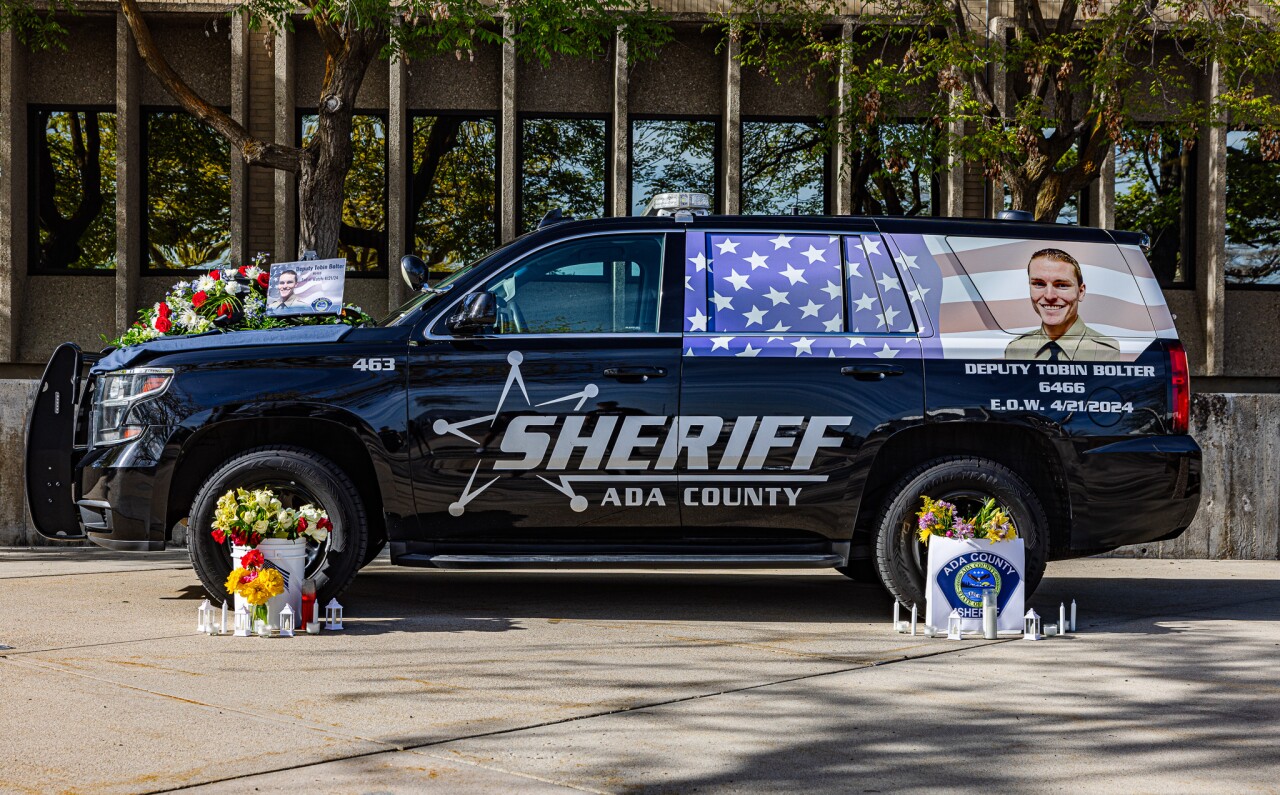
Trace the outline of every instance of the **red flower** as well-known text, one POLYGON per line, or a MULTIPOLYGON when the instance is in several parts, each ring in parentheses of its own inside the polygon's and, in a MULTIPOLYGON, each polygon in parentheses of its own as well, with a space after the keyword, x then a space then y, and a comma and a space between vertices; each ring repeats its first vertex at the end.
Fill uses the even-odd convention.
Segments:
POLYGON ((252 549, 241 558, 241 565, 246 568, 249 568, 263 565, 264 561, 264 556, 258 549, 252 549))
POLYGON ((258 275, 257 280, 258 284, 264 289, 268 287, 269 283, 269 274, 266 272, 262 272, 258 275))
POLYGON ((305 517, 299 516, 297 524, 296 533, 301 534, 305 532, 308 526, 308 524, 305 517))
POLYGON ((156 330, 162 333, 168 333, 171 329, 172 325, 167 317, 162 316, 157 318, 155 325, 156 330))
POLYGON ((246 584, 255 580, 258 576, 259 572, 256 570, 252 570, 241 576, 239 580, 240 584, 246 584))
POLYGON ((193 307, 199 309, 208 299, 206 292, 202 291, 198 291, 193 295, 192 300, 193 307))
POLYGON ((171 309, 167 303, 162 302, 158 306, 158 315, 163 318, 168 318, 171 313, 171 309))
POLYGON ((317 527, 327 532, 332 530, 332 524, 330 520, 326 517, 321 517, 317 522, 317 527))
POLYGON ((224 531, 220 529, 214 529, 211 533, 212 536, 217 543, 221 544, 225 542, 226 535, 224 531))
POLYGON ((208 272, 211 279, 217 280, 221 280, 221 275, 219 269, 215 269, 208 272))
POLYGON ((248 267, 247 265, 243 265, 238 268, 238 273, 242 276, 247 276, 247 271, 248 267))
POLYGON ((248 539, 248 546, 255 547, 263 540, 263 536, 256 532, 250 532, 248 539))
POLYGON ((217 316, 220 317, 230 315, 232 310, 231 304, 228 302, 224 302, 218 307, 217 312, 217 316))

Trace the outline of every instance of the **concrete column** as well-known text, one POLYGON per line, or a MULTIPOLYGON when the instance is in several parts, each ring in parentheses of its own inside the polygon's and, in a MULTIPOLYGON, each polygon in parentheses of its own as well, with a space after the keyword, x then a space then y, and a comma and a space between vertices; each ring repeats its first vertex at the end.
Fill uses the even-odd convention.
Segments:
POLYGON ((1082 220, 1082 224, 1102 228, 1113 228, 1115 224, 1115 146, 1113 145, 1102 164, 1098 178, 1086 188, 1088 199, 1088 216, 1082 220))
POLYGON ((22 317, 28 259, 27 188, 27 141, 26 50, 18 41, 12 30, 0 31, 0 362, 14 362, 19 358, 22 317))
MULTIPOLYGON (((946 165, 939 181, 943 195, 942 215, 949 217, 963 217, 965 213, 965 163, 953 145, 947 151, 946 165)), ((946 135, 953 140, 964 135, 965 127, 963 122, 953 122, 947 126, 946 135)), ((958 96, 953 95, 950 102, 954 103, 958 101, 958 96)))
POLYGON ((732 215, 740 214, 741 203, 741 66, 739 61, 740 45, 737 40, 729 40, 725 53, 724 102, 721 122, 720 183, 717 187, 719 195, 717 203, 722 213, 732 215))
POLYGON ((625 216, 630 214, 629 175, 629 77, 627 44, 620 34, 614 35, 613 87, 609 163, 609 194, 607 214, 614 216, 625 216))
POLYGON ((387 173, 388 289, 387 294, 388 308, 399 306, 407 299, 407 288, 399 272, 399 260, 403 255, 412 253, 414 245, 411 229, 414 219, 409 217, 410 207, 408 192, 409 176, 413 167, 411 119, 407 105, 407 84, 409 77, 404 59, 393 57, 389 63, 389 104, 387 138, 387 173))
MULTIPOLYGON (((848 215, 852 213, 853 177, 848 143, 850 128, 847 117, 848 109, 848 72, 844 64, 840 64, 836 87, 837 99, 835 119, 837 137, 833 143, 828 180, 832 186, 832 212, 838 215, 848 215)), ((853 34, 853 27, 851 23, 843 23, 841 31, 841 37, 846 49, 851 45, 853 34)))
POLYGON ((142 63, 124 15, 117 13, 116 87, 116 192, 116 226, 117 234, 114 332, 121 332, 134 322, 139 296, 139 280, 144 254, 142 245, 146 231, 142 226, 143 208, 142 138, 144 133, 144 121, 140 108, 142 63))
POLYGON ((499 159, 500 187, 499 229, 502 244, 508 242, 518 235, 517 222, 518 175, 517 170, 517 140, 519 133, 517 114, 517 56, 513 42, 515 32, 513 24, 508 20, 504 20, 503 27, 502 73, 501 77, 502 85, 500 115, 500 141, 501 151, 499 159))
MULTIPOLYGON (((281 32, 275 35, 274 50, 274 97, 275 103, 274 142, 291 146, 297 143, 295 54, 296 42, 294 32, 281 32)), ((275 225, 273 261, 291 261, 297 258, 297 188, 295 175, 285 170, 274 170, 275 225)))
MULTIPOLYGON (((230 257, 233 265, 238 266, 247 262, 249 170, 240 152, 232 150, 229 177, 230 175, 231 206, 230 211, 230 230, 231 236, 230 257)), ((233 14, 231 22, 231 116, 247 128, 249 113, 249 31, 243 14, 233 14)))
MULTIPOLYGON (((1196 175, 1197 217, 1199 221, 1195 246, 1196 305, 1204 333, 1204 352, 1203 375, 1222 375, 1224 366, 1225 321, 1226 133, 1225 119, 1217 118, 1205 125, 1196 147, 1197 166, 1196 175)), ((1221 66, 1214 62, 1200 80, 1200 96, 1207 103, 1220 92, 1221 66)))

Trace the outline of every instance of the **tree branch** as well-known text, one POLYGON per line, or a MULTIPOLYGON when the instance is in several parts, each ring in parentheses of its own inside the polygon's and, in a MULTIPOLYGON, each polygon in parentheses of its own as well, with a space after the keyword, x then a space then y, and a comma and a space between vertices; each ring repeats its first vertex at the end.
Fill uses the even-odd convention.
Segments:
POLYGON ((155 44, 148 27, 135 0, 120 0, 121 7, 143 60, 165 89, 186 111, 213 129, 239 150, 246 163, 294 172, 299 170, 300 149, 255 139, 238 121, 200 97, 173 69, 155 44))
POLYGON ((344 43, 341 35, 317 9, 316 0, 304 0, 305 5, 310 9, 313 23, 328 55, 336 59, 341 55, 344 47, 344 43))

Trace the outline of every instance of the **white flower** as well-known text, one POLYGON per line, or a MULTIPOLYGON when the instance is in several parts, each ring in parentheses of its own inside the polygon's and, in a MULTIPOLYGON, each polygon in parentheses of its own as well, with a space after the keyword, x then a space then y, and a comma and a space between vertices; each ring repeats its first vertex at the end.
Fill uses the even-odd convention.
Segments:
POLYGON ((252 265, 247 267, 245 275, 251 280, 256 280, 263 270, 256 265, 252 265))
POLYGON ((269 490, 256 490, 253 495, 258 507, 264 509, 270 509, 272 501, 273 495, 269 490))
POLYGON ((197 291, 203 291, 207 292, 213 289, 217 283, 214 279, 207 275, 205 275, 200 277, 193 283, 197 291))
POLYGON ((261 534, 265 534, 268 529, 268 520, 260 520, 253 525, 254 532, 261 534))
POLYGON ((178 316, 178 320, 181 325, 192 331, 198 330, 205 321, 203 317, 192 308, 189 307, 182 310, 178 316))
POLYGON ((228 281, 225 285, 226 292, 232 295, 236 295, 248 288, 235 281, 228 281))

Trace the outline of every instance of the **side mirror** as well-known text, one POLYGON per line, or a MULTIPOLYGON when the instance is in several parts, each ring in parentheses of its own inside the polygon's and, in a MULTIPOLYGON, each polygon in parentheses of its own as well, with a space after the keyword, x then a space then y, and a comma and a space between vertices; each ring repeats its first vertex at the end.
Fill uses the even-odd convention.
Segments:
POLYGON ((428 266, 420 257, 410 254, 402 257, 400 264, 402 276, 407 285, 415 292, 421 291, 429 282, 428 266))
POLYGON ((491 292, 484 291, 470 293, 463 297, 459 311, 449 318, 447 325, 451 332, 461 334, 470 334, 483 327, 495 325, 497 321, 497 297, 491 292))

